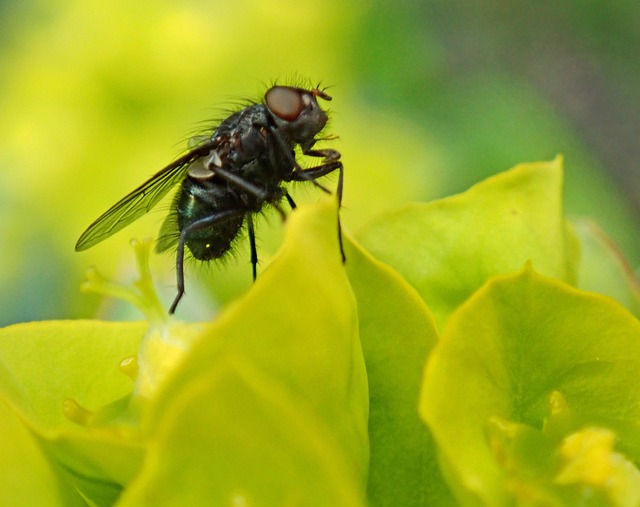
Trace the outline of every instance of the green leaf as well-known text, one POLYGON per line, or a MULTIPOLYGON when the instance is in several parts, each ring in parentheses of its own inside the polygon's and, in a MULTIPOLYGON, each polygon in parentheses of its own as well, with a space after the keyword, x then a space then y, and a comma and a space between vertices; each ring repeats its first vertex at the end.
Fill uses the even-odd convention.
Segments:
POLYGON ((562 207, 562 160, 559 156, 555 161, 519 165, 513 169, 485 180, 462 194, 425 204, 417 204, 406 206, 375 221, 361 231, 357 237, 373 256, 395 268, 419 293, 433 312, 439 326, 443 325, 449 314, 493 275, 517 271, 526 261, 531 261, 536 270, 543 274, 571 282, 575 279, 575 245, 567 234, 562 207))
POLYGON ((150 458, 127 500, 134 505, 155 504, 155 491, 164 491, 168 505, 183 504, 185 497, 194 503, 225 504, 237 493, 262 505, 281 505, 299 500, 304 504, 324 488, 330 505, 358 505, 364 493, 368 462, 367 416, 368 402, 366 375, 358 334, 356 304, 344 271, 337 241, 337 212, 335 198, 316 206, 298 208, 289 219, 286 241, 279 255, 265 270, 248 293, 224 310, 214 323, 210 324, 143 414, 143 429, 152 441, 150 458), (167 483, 168 475, 185 473, 204 480, 167 483), (342 478, 337 484, 330 483, 329 461, 342 478), (188 461, 188 470, 180 472, 188 461))
MULTIPOLYGON (((522 488, 524 467, 540 472, 544 456, 519 452, 527 459, 515 460, 511 444, 522 447, 518 442, 546 441, 548 447, 560 450, 565 445, 561 442, 582 428, 595 427, 615 432, 619 451, 634 463, 640 459, 640 391, 637 387, 640 368, 640 323, 621 306, 608 298, 574 289, 563 283, 538 275, 528 268, 520 274, 493 278, 451 316, 442 338, 431 354, 425 374, 419 412, 432 430, 450 481, 459 500, 466 505, 511 505, 512 500, 524 501, 551 496, 565 499, 563 505, 577 505, 593 491, 593 485, 585 482, 556 491, 558 478, 552 475, 544 481, 534 474, 522 488), (531 440, 523 425, 544 435, 531 440)), ((604 480, 598 493, 615 499, 621 482, 604 480)), ((558 471, 547 468, 546 475, 558 471)), ((628 481, 637 476, 626 474, 628 481)))
POLYGON ((247 505, 308 505, 361 506, 361 495, 353 480, 353 472, 334 438, 303 399, 295 397, 287 387, 262 374, 243 357, 228 357, 213 365, 212 369, 189 384, 161 421, 142 476, 122 498, 120 506, 247 505))
POLYGON ((416 405, 419 393, 424 365, 428 355, 438 338, 432 316, 415 290, 397 272, 374 259, 357 244, 345 239, 348 274, 357 300, 361 340, 368 374, 370 413, 369 419, 370 459, 368 498, 371 505, 442 505, 452 504, 452 497, 440 473, 434 443, 419 417, 416 405))
POLYGON ((11 326, 0 330, 1 397, 9 401, 44 447, 61 465, 75 485, 100 505, 108 505, 119 493, 123 485, 136 475, 141 461, 141 445, 135 432, 127 422, 106 428, 81 426, 70 419, 74 412, 86 413, 89 419, 103 408, 126 398, 131 391, 134 382, 118 368, 122 360, 136 354, 146 327, 146 323, 108 323, 93 321, 61 321, 57 322, 36 322, 11 326))
POLYGON ((64 400, 71 398, 87 409, 97 409, 129 393, 133 382, 120 370, 119 365, 122 360, 136 354, 146 327, 146 323, 110 323, 95 321, 46 321, 19 324, 0 329, 0 361, 5 367, 13 382, 0 387, 5 392, 22 392, 23 399, 13 397, 12 402, 41 425, 49 428, 76 427, 63 413, 64 400))
POLYGON ((0 504, 13 507, 50 506, 80 506, 86 504, 70 484, 63 476, 60 469, 56 468, 43 452, 37 441, 24 425, 18 416, 4 403, 0 400, 0 504))

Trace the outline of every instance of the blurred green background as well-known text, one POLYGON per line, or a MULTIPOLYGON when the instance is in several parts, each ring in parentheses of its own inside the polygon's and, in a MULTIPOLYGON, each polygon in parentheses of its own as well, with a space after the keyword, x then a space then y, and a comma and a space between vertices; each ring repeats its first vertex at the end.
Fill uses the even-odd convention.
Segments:
MULTIPOLYGON (((107 276, 124 282, 136 277, 129 238, 156 236, 169 202, 100 245, 80 254, 73 252, 76 238, 93 219, 183 151, 187 140, 207 118, 215 118, 237 98, 259 96, 271 80, 302 76, 329 86, 333 96, 331 132, 341 137, 330 145, 342 152, 346 170, 343 222, 352 231, 382 212, 409 201, 428 200, 461 191, 483 178, 521 162, 565 156, 568 214, 594 216, 621 246, 634 267, 640 262, 639 231, 640 190, 638 126, 640 122, 640 3, 630 0, 611 3, 603 0, 507 1, 434 0, 421 2, 385 1, 144 1, 25 0, 0 3, 0 244, 0 325, 38 319, 88 317, 139 318, 133 309, 78 292, 86 267, 95 265, 107 276)), ((187 290, 179 315, 202 318, 216 311, 214 300, 223 301, 250 287, 251 274, 246 244, 241 242, 236 259, 223 266, 192 266, 188 269, 187 290)), ((173 258, 167 255, 152 258, 158 284, 167 303, 175 293, 173 258)), ((276 215, 258 230, 261 258, 265 261, 277 249, 283 230, 276 215)), ((318 199, 317 191, 300 187, 292 192, 298 201, 318 199)))

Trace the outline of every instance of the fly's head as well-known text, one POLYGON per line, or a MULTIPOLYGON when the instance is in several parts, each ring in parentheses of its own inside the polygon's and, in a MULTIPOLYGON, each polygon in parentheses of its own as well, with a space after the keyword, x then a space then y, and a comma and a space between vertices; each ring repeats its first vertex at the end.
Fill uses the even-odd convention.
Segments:
POLYGON ((326 125, 328 118, 327 114, 320 106, 317 101, 318 96, 326 101, 332 98, 323 91, 318 89, 307 90, 290 86, 274 86, 265 93, 265 103, 279 130, 295 143, 300 144, 304 151, 313 145, 316 136, 326 125))

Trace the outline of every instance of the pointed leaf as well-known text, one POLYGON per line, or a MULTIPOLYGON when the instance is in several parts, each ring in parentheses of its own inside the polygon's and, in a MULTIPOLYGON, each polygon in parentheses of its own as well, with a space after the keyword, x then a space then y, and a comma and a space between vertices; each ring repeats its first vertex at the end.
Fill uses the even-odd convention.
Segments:
POLYGON ((242 357, 227 357, 189 385, 180 397, 175 398, 157 430, 156 440, 151 447, 144 472, 123 497, 119 506, 247 505, 279 506, 286 505, 324 505, 362 507, 361 495, 342 449, 336 446, 336 441, 305 400, 296 398, 288 388, 262 375, 242 357))
MULTIPOLYGON (((291 495, 300 487, 303 498, 316 487, 310 482, 308 491, 277 465, 281 460, 296 464, 302 455, 324 459, 315 439, 300 432, 291 447, 264 445, 264 439, 293 438, 296 421, 279 413, 290 409, 271 400, 282 389, 289 405, 293 403, 302 418, 311 418, 333 453, 338 451, 346 474, 343 480, 355 489, 355 498, 364 493, 368 462, 367 416, 368 404, 366 374, 358 336, 356 306, 341 260, 337 239, 337 212, 335 200, 329 199, 318 206, 300 207, 289 219, 285 243, 280 253, 258 279, 250 291, 220 314, 217 320, 205 329, 201 338, 170 377, 144 417, 144 432, 161 441, 158 445, 178 445, 211 453, 213 461, 191 461, 191 473, 221 479, 214 485, 201 483, 193 498, 204 498, 215 487, 225 499, 239 488, 259 503, 271 501, 273 491, 255 486, 270 476, 273 484, 288 484, 291 495), (174 411, 184 411, 192 415, 201 414, 221 436, 213 435, 199 443, 200 432, 195 430, 175 440, 163 436, 165 417, 173 417, 174 411), (246 388, 233 379, 228 392, 223 389, 226 380, 214 389, 207 387, 212 370, 223 372, 237 369, 239 364, 264 379, 265 385, 246 388), (249 463, 253 458, 252 449, 262 449, 261 462, 269 464, 263 471, 249 466, 231 482, 223 463, 249 463), (220 439, 233 431, 245 436, 241 446, 219 446, 220 439), (239 405, 232 409, 246 416, 229 416, 223 411, 211 411, 211 407, 226 407, 232 399, 239 405)), ((156 488, 165 487, 163 471, 184 466, 185 450, 173 449, 161 455, 162 464, 149 463, 138 494, 145 498, 156 488)))
POLYGON ((573 413, 578 427, 591 425, 611 429, 618 436, 619 446, 635 463, 640 457, 640 391, 637 387, 640 368, 640 323, 622 307, 608 298, 576 290, 558 281, 543 277, 527 269, 519 274, 492 279, 452 315, 442 339, 431 354, 425 374, 420 411, 433 433, 451 482, 460 500, 467 504, 510 505, 507 480, 514 472, 505 466, 496 447, 492 447, 487 433, 490 422, 498 418, 541 430, 552 415, 550 404, 555 392, 561 393, 573 413))
POLYGON ((425 362, 438 337, 432 316, 415 290, 394 270, 374 259, 356 243, 346 240, 347 271, 357 300, 361 339, 369 384, 370 412, 369 420, 370 458, 368 497, 371 505, 398 505, 407 506, 436 505, 443 506, 451 503, 452 498, 440 473, 434 444, 430 435, 420 420, 416 407, 425 362))
POLYGON ((562 159, 558 158, 552 162, 523 164, 481 182, 462 194, 425 204, 414 204, 382 217, 363 229, 357 237, 374 256, 393 267, 415 287, 433 312, 440 327, 452 311, 493 275, 517 271, 526 261, 531 261, 536 270, 546 275, 573 282, 575 277, 574 243, 567 236, 562 207, 562 159))

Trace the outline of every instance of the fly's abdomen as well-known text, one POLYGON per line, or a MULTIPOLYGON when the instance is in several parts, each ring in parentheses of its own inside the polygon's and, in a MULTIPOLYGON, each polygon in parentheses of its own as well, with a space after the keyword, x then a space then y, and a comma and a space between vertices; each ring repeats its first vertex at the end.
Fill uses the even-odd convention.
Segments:
POLYGON ((234 217, 223 222, 211 228, 192 232, 186 238, 185 242, 194 257, 199 260, 206 261, 220 258, 230 251, 233 240, 236 238, 242 226, 243 221, 243 217, 234 217))
POLYGON ((182 187, 178 201, 177 212, 178 226, 180 231, 193 225, 193 230, 187 233, 185 240, 186 245, 194 257, 199 260, 205 261, 222 258, 230 250, 233 242, 239 234, 243 224, 243 213, 226 218, 222 217, 218 220, 214 219, 217 215, 221 215, 236 206, 238 201, 234 199, 228 202, 230 196, 228 191, 217 186, 204 184, 200 181, 187 178, 182 187), (203 219, 212 222, 201 228, 194 225, 203 219))

